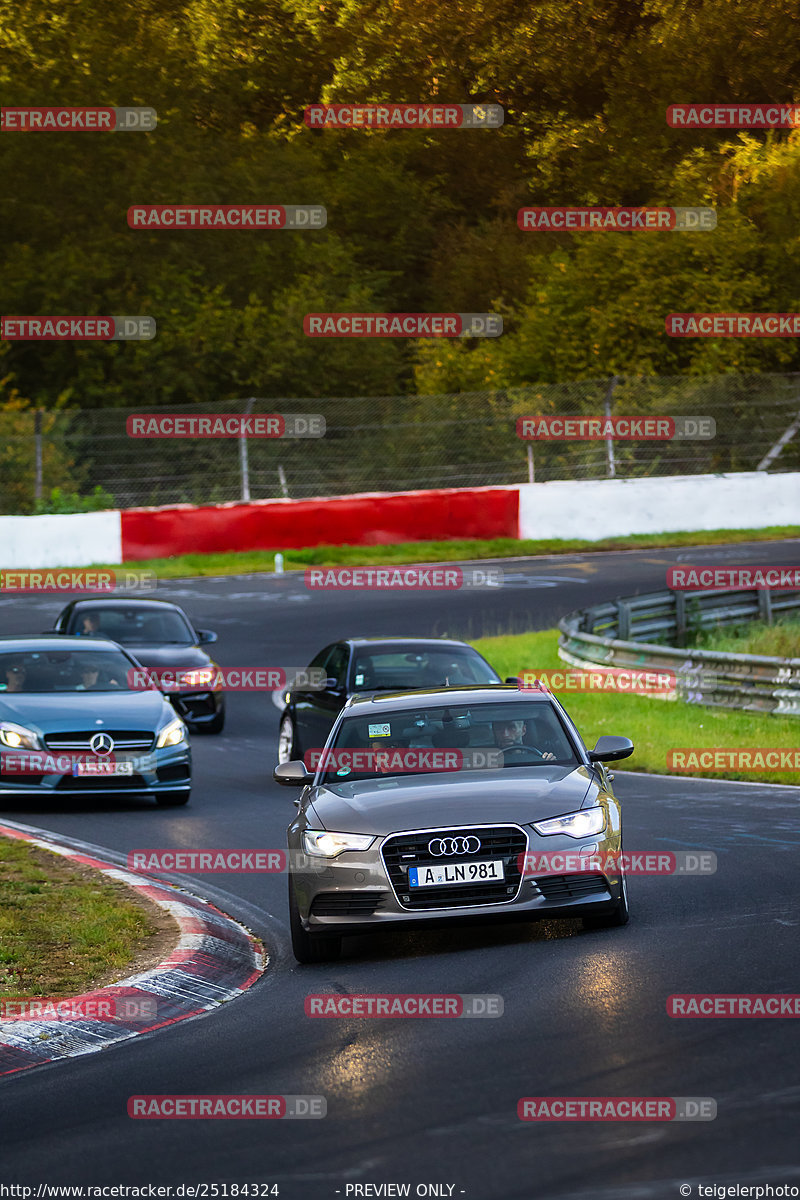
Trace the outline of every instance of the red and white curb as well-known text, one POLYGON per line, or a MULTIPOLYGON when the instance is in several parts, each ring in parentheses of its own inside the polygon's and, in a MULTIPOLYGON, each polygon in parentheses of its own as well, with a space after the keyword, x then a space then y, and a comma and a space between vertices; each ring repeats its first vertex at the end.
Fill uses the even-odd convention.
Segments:
MULTIPOLYGON (((129 977, 111 986, 70 998, 71 1005, 98 1012, 97 1001, 113 1001, 114 1011, 157 1014, 145 1020, 115 1016, 100 1020, 66 1017, 41 1020, 29 1017, 0 1019, 0 1076, 69 1057, 99 1051, 112 1044, 202 1014, 230 1000, 250 988, 264 972, 267 960, 263 946, 246 928, 207 902, 167 883, 159 883, 72 848, 43 835, 0 823, 0 836, 24 841, 95 869, 139 892, 172 915, 180 928, 180 940, 168 958, 149 971, 129 977), (149 1002, 126 1004, 118 1001, 149 1002)), ((106 1003, 98 1011, 110 1011, 113 1005, 106 1003)))

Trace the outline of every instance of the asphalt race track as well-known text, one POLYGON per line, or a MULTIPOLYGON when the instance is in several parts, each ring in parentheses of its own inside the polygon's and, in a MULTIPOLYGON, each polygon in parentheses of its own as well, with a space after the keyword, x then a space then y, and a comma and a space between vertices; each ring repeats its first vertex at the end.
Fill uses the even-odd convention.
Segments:
MULTIPOLYGON (((797 867, 799 790, 618 773, 616 787, 625 807, 627 850, 704 849, 716 852, 720 869, 712 876, 632 878, 632 920, 625 929, 586 933, 577 921, 354 939, 334 966, 299 967, 289 949, 284 876, 200 875, 187 883, 263 937, 272 958, 265 979, 240 999, 209 1015, 95 1054, 11 1076, 0 1082, 0 1159, 7 1184, 118 1184, 275 1183, 286 1200, 357 1196, 352 1185, 439 1185, 432 1195, 518 1200, 679 1197, 681 1185, 761 1184, 799 1186, 797 1024, 787 1019, 675 1020, 666 1015, 667 996, 687 992, 796 992, 798 943, 797 867), (493 1020, 314 1020, 304 1017, 304 996, 317 991, 397 993, 494 993, 504 997, 504 1016, 493 1020), (323 1094, 329 1115, 318 1121, 133 1121, 125 1110, 129 1095, 160 1094, 323 1094), (682 1123, 523 1123, 516 1104, 524 1096, 714 1097, 719 1108, 716 1121, 682 1123)), ((346 634, 477 636, 551 626, 568 610, 623 594, 661 589, 667 565, 679 562, 794 564, 798 542, 584 555, 504 563, 516 582, 499 591, 457 594, 327 593, 305 591, 301 576, 260 576, 166 584, 157 594, 182 604, 198 625, 218 630, 217 661, 230 666, 302 665, 327 642, 346 634)), ((136 848, 284 847, 293 792, 272 784, 278 714, 268 694, 230 694, 227 730, 221 737, 194 737, 195 787, 187 810, 157 810, 148 802, 64 801, 57 811, 26 803, 2 816, 87 842, 121 857, 136 848)), ((66 596, 0 600, 3 633, 37 632, 50 627, 66 596)))

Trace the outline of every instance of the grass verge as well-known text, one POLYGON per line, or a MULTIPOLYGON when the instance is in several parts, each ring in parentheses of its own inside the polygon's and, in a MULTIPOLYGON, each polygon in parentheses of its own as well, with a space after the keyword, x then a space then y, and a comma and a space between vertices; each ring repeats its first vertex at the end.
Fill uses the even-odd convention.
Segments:
MULTIPOLYGON (((75 995, 103 985, 138 968, 141 961, 152 963, 157 942, 168 936, 163 921, 125 887, 91 869, 21 841, 0 837, 0 997, 55 997, 75 995)), ((174 945, 178 937, 176 928, 167 944, 174 945)))
MULTIPOLYGON (((590 749, 603 734, 615 734, 630 737, 636 748, 633 756, 614 765, 614 770, 632 770, 664 774, 676 773, 667 765, 667 751, 674 748, 762 748, 797 749, 800 721, 795 719, 706 708, 680 701, 668 702, 644 696, 621 695, 614 692, 582 693, 576 691, 558 695, 590 749)), ((565 664, 557 657, 558 630, 478 639, 472 642, 502 676, 517 675, 523 670, 564 669, 565 664)), ((715 771, 700 769, 690 774, 708 777, 797 785, 800 781, 800 771, 715 771)))
MULTIPOLYGON (((550 539, 520 540, 511 538, 410 542, 373 546, 331 545, 283 551, 285 571, 301 570, 310 566, 388 566, 405 564, 599 552, 603 551, 698 546, 755 541, 772 541, 800 537, 800 526, 783 526, 752 530, 744 529, 670 533, 609 538, 598 541, 550 539)), ((273 572, 276 549, 212 554, 186 555, 137 561, 126 564, 129 568, 154 570, 161 579, 273 572)), ((91 564, 95 567, 113 570, 120 564, 91 564)))
POLYGON ((800 622, 796 618, 776 621, 772 626, 761 622, 749 622, 739 625, 702 631, 693 640, 693 645, 704 650, 762 655, 773 657, 795 658, 800 656, 800 622))

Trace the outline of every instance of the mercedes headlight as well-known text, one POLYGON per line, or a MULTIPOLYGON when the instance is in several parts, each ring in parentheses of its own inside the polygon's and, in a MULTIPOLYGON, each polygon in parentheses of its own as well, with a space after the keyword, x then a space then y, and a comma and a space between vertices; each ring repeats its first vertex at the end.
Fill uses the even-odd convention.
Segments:
POLYGON ((565 834, 573 838, 582 838, 600 833, 605 825, 605 813, 602 807, 594 807, 563 816, 537 823, 533 823, 533 828, 541 835, 565 834))
POLYGON ((186 727, 184 723, 180 718, 176 718, 161 730, 158 736, 156 744, 157 748, 163 748, 177 745, 186 740, 186 727))
POLYGON ((25 727, 9 722, 0 722, 0 744, 12 749, 37 750, 43 749, 37 733, 25 727))
POLYGON ((313 830, 306 830, 303 835, 304 850, 310 855, 328 858, 333 858, 346 851, 365 851, 374 840, 374 836, 313 830))

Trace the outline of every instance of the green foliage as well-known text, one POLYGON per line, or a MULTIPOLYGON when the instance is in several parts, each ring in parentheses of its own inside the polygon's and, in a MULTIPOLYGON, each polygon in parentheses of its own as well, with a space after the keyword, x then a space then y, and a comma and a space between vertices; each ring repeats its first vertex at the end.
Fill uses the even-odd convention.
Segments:
POLYGON ((108 510, 115 507, 114 497, 98 485, 89 495, 81 496, 75 492, 71 493, 64 491, 58 487, 52 488, 46 499, 41 499, 36 502, 34 510, 35 514, 57 514, 80 513, 108 510))
POLYGON ((18 134, 3 138, 4 177, 14 183, 0 194, 4 312, 154 315, 159 335, 149 343, 11 343, 0 347, 2 374, 47 410, 66 389, 80 408, 186 404, 235 396, 373 395, 504 386, 631 373, 701 374, 798 369, 798 346, 792 339, 668 339, 663 318, 671 309, 797 310, 800 133, 672 130, 664 121, 667 104, 685 100, 794 99, 800 82, 800 26, 791 0, 581 0, 394 1, 391 5, 345 0, 122 0, 112 7, 97 0, 0 0, 0 103, 151 105, 160 119, 153 133, 18 134), (318 341, 304 337, 301 318, 307 310, 503 311, 507 333, 495 342, 318 341), (500 131, 312 131, 303 126, 302 108, 313 101, 382 100, 500 101, 507 121, 500 131), (131 231, 125 214, 132 203, 322 202, 328 210, 328 228, 314 232, 131 231), (715 233, 522 233, 515 222, 523 204, 713 204, 720 217, 715 233))

